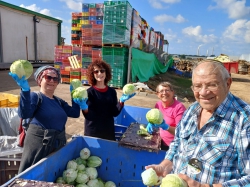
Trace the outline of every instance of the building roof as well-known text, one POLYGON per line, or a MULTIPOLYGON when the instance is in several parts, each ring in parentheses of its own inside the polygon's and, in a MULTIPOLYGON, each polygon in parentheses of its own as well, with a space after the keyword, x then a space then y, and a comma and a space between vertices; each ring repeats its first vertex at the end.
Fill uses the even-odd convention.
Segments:
POLYGON ((35 15, 39 17, 40 17, 53 21, 57 22, 62 23, 62 20, 57 19, 43 14, 41 14, 37 12, 29 10, 25 8, 20 7, 6 2, 0 0, 0 6, 3 6, 13 9, 24 12, 30 14, 35 15))

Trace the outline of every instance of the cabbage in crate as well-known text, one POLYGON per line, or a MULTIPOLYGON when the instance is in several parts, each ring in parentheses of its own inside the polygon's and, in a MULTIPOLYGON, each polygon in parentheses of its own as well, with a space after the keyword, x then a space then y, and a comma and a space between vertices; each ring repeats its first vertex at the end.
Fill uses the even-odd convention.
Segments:
POLYGON ((70 83, 72 86, 74 91, 76 88, 77 88, 82 86, 82 82, 78 79, 73 79, 70 83))
POLYGON ((160 125, 163 121, 163 116, 160 110, 155 108, 150 110, 146 113, 146 117, 147 121, 153 124, 157 124, 160 125))
POLYGON ((20 59, 18 60, 13 62, 10 67, 10 72, 14 74, 18 74, 16 75, 21 79, 24 75, 26 80, 27 79, 32 75, 33 71, 33 67, 31 63, 29 61, 25 60, 20 60, 20 59))
POLYGON ((72 97, 75 98, 84 99, 88 98, 87 90, 83 87, 82 86, 77 88, 72 91, 72 97))
POLYGON ((132 84, 126 84, 123 88, 123 94, 128 95, 132 95, 130 94, 136 93, 134 92, 138 89, 132 84))
POLYGON ((170 174, 166 175, 162 180, 162 182, 160 186, 161 187, 188 187, 187 183, 176 174, 170 174))

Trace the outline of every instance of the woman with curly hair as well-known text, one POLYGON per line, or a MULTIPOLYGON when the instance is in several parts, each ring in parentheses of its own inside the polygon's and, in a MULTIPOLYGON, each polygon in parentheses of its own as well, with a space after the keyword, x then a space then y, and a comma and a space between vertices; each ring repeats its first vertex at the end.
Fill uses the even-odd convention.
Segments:
POLYGON ((87 75, 88 81, 91 86, 87 91, 88 93, 88 100, 86 101, 86 105, 81 107, 85 120, 84 135, 89 136, 105 139, 111 140, 115 140, 115 136, 114 117, 118 116, 123 108, 124 102, 134 96, 135 94, 128 95, 124 95, 118 100, 116 90, 108 86, 108 83, 112 78, 110 65, 102 60, 96 60, 89 65, 87 75))

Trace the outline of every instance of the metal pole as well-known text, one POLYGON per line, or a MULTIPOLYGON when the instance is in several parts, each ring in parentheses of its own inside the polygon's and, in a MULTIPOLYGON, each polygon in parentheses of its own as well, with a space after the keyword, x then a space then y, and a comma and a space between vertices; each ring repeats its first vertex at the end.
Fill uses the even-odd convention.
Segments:
POLYGON ((36 25, 37 21, 36 16, 33 16, 34 26, 34 47, 35 61, 37 61, 37 30, 36 25))
POLYGON ((1 17, 1 11, 0 13, 0 63, 3 63, 3 45, 2 34, 2 30, 1 17))

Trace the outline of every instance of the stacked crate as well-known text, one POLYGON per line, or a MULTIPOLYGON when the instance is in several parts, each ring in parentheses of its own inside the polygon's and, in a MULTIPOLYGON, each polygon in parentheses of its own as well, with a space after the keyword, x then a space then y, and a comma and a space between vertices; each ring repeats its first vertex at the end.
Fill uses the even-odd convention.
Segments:
POLYGON ((65 45, 59 46, 58 45, 54 47, 54 66, 59 69, 64 69, 68 66, 70 66, 70 63, 68 57, 70 57, 72 54, 72 46, 68 45, 65 45))
POLYGON ((128 55, 129 51, 128 48, 122 47, 105 47, 105 45, 102 49, 102 56, 103 60, 109 63, 111 67, 112 74, 112 78, 109 84, 112 87, 121 88, 125 85, 127 80, 128 64, 128 55))
POLYGON ((103 33, 103 37, 102 39, 103 45, 108 44, 121 44, 129 46, 130 44, 131 25, 132 13, 132 7, 128 1, 104 1, 104 20, 103 33))
POLYGON ((153 28, 151 26, 149 34, 149 51, 151 51, 155 49, 157 44, 156 41, 157 37, 156 39, 156 34, 153 28))
POLYGON ((71 36, 71 41, 72 45, 81 45, 81 26, 83 23, 82 16, 82 12, 75 12, 77 13, 72 13, 72 19, 71 36))
POLYGON ((131 32, 130 45, 131 45, 135 48, 137 48, 142 49, 140 48, 141 44, 140 46, 141 32, 141 18, 139 14, 139 12, 138 12, 134 9, 133 8, 132 17, 131 32))
POLYGON ((81 24, 82 41, 82 45, 96 45, 101 46, 102 44, 102 38, 103 18, 103 3, 92 3, 88 4, 84 3, 82 5, 82 14, 85 16, 82 16, 83 22, 82 26, 81 24))
POLYGON ((148 52, 149 48, 148 49, 149 41, 150 27, 145 19, 141 18, 141 36, 142 42, 141 46, 142 44, 141 48, 143 51, 148 52))

